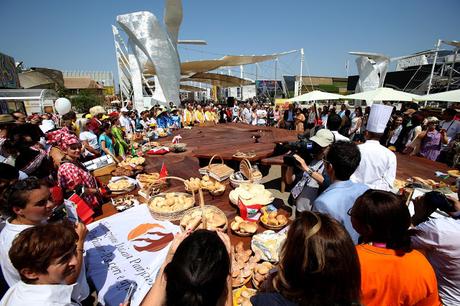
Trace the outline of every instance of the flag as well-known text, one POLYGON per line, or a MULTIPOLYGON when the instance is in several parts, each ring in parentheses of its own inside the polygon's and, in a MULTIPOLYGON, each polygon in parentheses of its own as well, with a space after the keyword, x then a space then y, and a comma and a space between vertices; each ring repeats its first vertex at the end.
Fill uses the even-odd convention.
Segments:
POLYGON ((262 209, 262 205, 258 204, 250 205, 245 205, 239 196, 238 201, 238 208, 239 214, 244 220, 253 222, 257 222, 261 215, 260 212, 261 207, 262 209))
POLYGON ((163 178, 168 176, 168 172, 166 167, 163 161, 162 166, 159 174, 161 179, 162 178, 163 178))

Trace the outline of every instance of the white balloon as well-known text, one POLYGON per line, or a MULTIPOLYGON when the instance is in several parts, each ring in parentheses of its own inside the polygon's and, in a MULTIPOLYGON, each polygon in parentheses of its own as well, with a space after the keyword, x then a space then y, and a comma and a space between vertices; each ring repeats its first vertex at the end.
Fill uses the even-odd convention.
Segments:
POLYGON ((63 115, 68 113, 71 109, 71 102, 66 98, 58 98, 55 102, 55 108, 59 115, 63 115))

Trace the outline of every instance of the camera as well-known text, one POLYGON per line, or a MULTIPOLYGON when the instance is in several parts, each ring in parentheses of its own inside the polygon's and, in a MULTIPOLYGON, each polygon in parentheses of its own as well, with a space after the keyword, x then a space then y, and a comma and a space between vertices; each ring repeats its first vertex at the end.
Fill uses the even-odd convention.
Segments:
POLYGON ((316 151, 316 144, 303 135, 299 135, 298 138, 299 140, 295 142, 289 142, 277 144, 275 150, 274 155, 278 155, 289 153, 283 157, 283 162, 288 166, 294 167, 299 165, 299 164, 293 155, 296 154, 300 156, 308 165, 312 161, 316 151))

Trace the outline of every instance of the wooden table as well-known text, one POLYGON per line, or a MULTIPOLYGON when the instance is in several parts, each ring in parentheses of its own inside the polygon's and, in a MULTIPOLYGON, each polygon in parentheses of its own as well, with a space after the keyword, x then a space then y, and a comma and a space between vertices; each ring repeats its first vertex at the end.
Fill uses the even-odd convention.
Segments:
MULTIPOLYGON (((255 150, 257 155, 255 159, 266 165, 282 165, 282 156, 271 157, 275 142, 288 141, 293 141, 297 140, 295 132, 275 128, 257 127, 240 124, 224 124, 210 127, 200 127, 189 130, 181 130, 174 133, 182 136, 182 142, 187 143, 188 151, 181 153, 171 153, 161 156, 146 156, 145 173, 159 172, 163 163, 167 167, 169 175, 187 179, 191 177, 200 177, 199 171, 200 163, 199 159, 210 158, 215 154, 220 154, 226 161, 235 160, 233 155, 237 150, 244 151, 255 150), (255 144, 252 135, 260 130, 264 131, 259 143, 255 144)), ((447 172, 448 168, 446 165, 418 157, 397 154, 398 165, 397 170, 397 178, 404 180, 412 176, 417 176, 430 179, 441 180, 435 176, 434 171, 447 172)), ((232 188, 227 181, 228 186, 224 195, 216 197, 211 196, 208 192, 205 192, 205 204, 219 207, 226 215, 230 223, 237 214, 237 208, 230 203, 228 196, 232 188)), ((228 233, 233 244, 242 241, 247 249, 250 245, 251 237, 243 237, 235 236, 228 228, 228 233)), ((104 204, 103 213, 99 219, 118 213, 111 204, 104 204)), ((180 182, 171 181, 170 191, 183 191, 184 187, 180 182)), ((171 137, 163 139, 159 142, 170 141, 171 137)), ((259 226, 258 232, 265 231, 263 227, 259 226)))
MULTIPOLYGON (((186 156, 176 156, 179 154, 170 153, 164 156, 150 156, 146 158, 145 169, 146 172, 159 172, 164 161, 164 163, 168 170, 169 175, 185 178, 202 176, 198 173, 199 166, 199 162, 197 158, 186 156)), ((215 197, 209 194, 206 190, 204 194, 205 205, 212 205, 217 207, 225 213, 229 222, 229 226, 237 214, 237 208, 229 201, 229 194, 232 188, 227 179, 225 183, 227 186, 225 193, 223 195, 215 197)), ((250 245, 251 237, 240 237, 233 234, 229 227, 227 232, 231 239, 232 245, 242 241, 245 247, 249 249, 250 245)), ((102 206, 103 214, 95 219, 98 220, 112 215, 117 213, 116 209, 109 203, 107 203, 102 206)), ((167 191, 175 191, 184 192, 184 186, 181 182, 174 180, 170 180, 170 185, 167 191)), ((266 229, 259 225, 258 232, 262 232, 266 229)), ((196 200, 198 204, 199 199, 198 195, 196 195, 196 200)), ((174 221, 175 225, 180 223, 178 221, 174 221)), ((278 199, 278 204, 283 205, 279 201, 283 201, 278 199)))
MULTIPOLYGON (((252 151, 257 155, 248 159, 251 161, 257 161, 272 156, 276 143, 297 140, 297 132, 271 127, 261 127, 238 123, 228 123, 213 126, 201 127, 194 127, 190 130, 184 129, 174 132, 175 135, 180 134, 182 138, 181 142, 187 144, 187 151, 181 154, 195 157, 199 159, 208 160, 215 155, 220 155, 225 160, 231 160, 240 161, 242 158, 232 156, 239 151, 244 153, 252 151), (256 144, 254 136, 260 137, 256 144)), ((163 139, 168 142, 172 137, 163 139)))

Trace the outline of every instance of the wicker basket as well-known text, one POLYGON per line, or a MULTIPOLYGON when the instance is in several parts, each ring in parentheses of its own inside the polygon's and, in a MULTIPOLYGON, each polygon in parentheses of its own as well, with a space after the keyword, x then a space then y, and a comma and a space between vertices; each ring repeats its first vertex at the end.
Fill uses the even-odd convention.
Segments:
POLYGON ((260 224, 261 222, 262 226, 270 230, 273 230, 277 231, 282 229, 288 225, 289 223, 289 221, 282 225, 274 226, 275 225, 270 225, 266 223, 261 220, 260 219, 260 224))
POLYGON ((262 178, 263 177, 255 178, 253 176, 252 166, 249 160, 245 159, 243 159, 240 163, 240 172, 247 178, 249 179, 245 180, 239 180, 235 178, 234 174, 231 175, 229 179, 230 179, 231 185, 235 188, 237 188, 240 184, 247 183, 260 183, 260 182, 262 178))
POLYGON ((217 155, 213 155, 209 162, 208 166, 204 167, 199 170, 201 174, 207 174, 211 177, 219 181, 222 181, 226 179, 231 176, 234 172, 234 170, 226 165, 225 165, 224 161, 222 157, 217 155), (221 162, 220 164, 214 164, 212 163, 214 159, 216 157, 220 158, 221 162))
MULTIPOLYGON (((156 211, 149 206, 150 211, 153 217, 158 220, 164 220, 173 221, 180 220, 188 209, 192 208, 195 204, 195 192, 192 191, 192 194, 193 200, 191 204, 178 211, 170 212, 160 212, 156 211)), ((178 180, 184 182, 185 180, 181 178, 170 176, 171 177, 166 177, 163 179, 173 179, 178 180)), ((155 198, 160 196, 164 197, 166 193, 161 193, 149 199, 149 205, 151 200, 155 198)), ((191 196, 187 193, 175 192, 172 193, 178 194, 182 194, 188 197, 190 197, 191 196)))
MULTIPOLYGON (((194 207, 186 211, 183 215, 181 219, 181 223, 182 221, 182 219, 187 215, 194 213, 196 211, 205 209, 203 210, 207 211, 210 210, 220 215, 225 218, 225 223, 223 227, 218 227, 226 231, 228 227, 228 220, 224 212, 218 208, 214 206, 210 205, 206 205, 202 207, 196 206, 198 207, 194 207)), ((185 229, 181 224, 181 230, 184 231, 185 229)))

